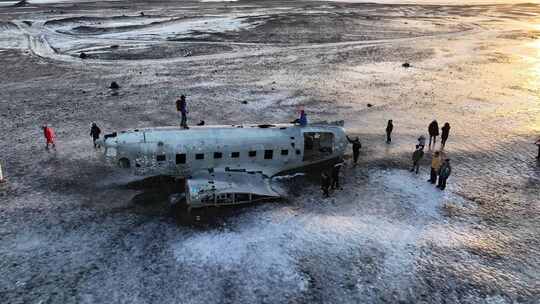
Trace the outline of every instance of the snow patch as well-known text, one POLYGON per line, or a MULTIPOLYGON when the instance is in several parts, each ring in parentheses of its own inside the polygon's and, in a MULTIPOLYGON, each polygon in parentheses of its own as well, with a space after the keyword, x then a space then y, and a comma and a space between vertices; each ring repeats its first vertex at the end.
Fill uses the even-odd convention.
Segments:
POLYGON ((332 203, 333 199, 324 200, 312 193, 301 199, 295 208, 272 205, 257 208, 236 218, 230 227, 222 231, 212 231, 197 233, 171 244, 177 262, 184 267, 189 266, 203 268, 202 275, 215 275, 216 269, 227 272, 234 271, 242 275, 242 280, 254 288, 261 285, 268 286, 268 280, 287 289, 291 292, 302 292, 309 280, 302 271, 302 257, 316 252, 317 256, 339 256, 353 252, 362 252, 365 248, 382 247, 384 252, 381 277, 389 279, 401 275, 404 280, 398 280, 400 284, 408 284, 407 278, 414 274, 415 249, 417 244, 424 236, 434 218, 440 218, 439 207, 450 194, 443 193, 424 180, 402 170, 374 171, 367 189, 348 184, 341 194, 348 199, 339 198, 339 203, 332 203), (404 209, 403 220, 385 214, 385 209, 404 209), (378 213, 365 211, 373 205, 384 206, 378 213), (384 189, 381 195, 373 195, 372 189, 384 189), (278 274, 274 277, 269 277, 269 273, 278 274))

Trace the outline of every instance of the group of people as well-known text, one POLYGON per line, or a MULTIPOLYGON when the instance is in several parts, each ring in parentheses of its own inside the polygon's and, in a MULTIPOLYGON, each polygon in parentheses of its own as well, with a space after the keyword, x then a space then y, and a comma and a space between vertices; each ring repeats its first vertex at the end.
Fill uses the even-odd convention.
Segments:
POLYGON ((447 121, 441 129, 441 133, 439 133, 439 126, 437 121, 433 120, 429 125, 428 128, 428 132, 430 137, 429 140, 429 148, 430 146, 430 149, 433 142, 433 147, 435 147, 437 138, 437 136, 441 135, 441 149, 444 149, 447 140, 448 140, 450 129, 451 128, 449 123, 447 121))
MULTIPOLYGON (((433 143, 433 148, 436 144, 437 136, 441 135, 441 149, 444 149, 447 140, 448 140, 450 129, 450 125, 447 121, 441 129, 441 133, 439 133, 439 126, 437 121, 433 120, 428 126, 429 140, 430 149, 433 143)), ((386 143, 390 144, 392 140, 392 134, 394 127, 393 120, 388 120, 386 128, 386 143)), ((421 136, 423 138, 423 142, 422 146, 425 146, 425 137, 421 136)))
MULTIPOLYGON (((446 158, 444 153, 442 152, 448 139, 451 127, 447 121, 439 131, 439 126, 437 121, 433 120, 428 126, 429 141, 428 145, 430 150, 436 146, 437 137, 441 135, 441 151, 435 151, 432 156, 430 177, 428 183, 437 184, 438 189, 445 190, 447 181, 452 171, 450 163, 450 159, 446 158)), ((337 167, 333 167, 331 175, 326 172, 322 172, 321 177, 321 186, 324 196, 328 198, 330 189, 339 188, 339 169, 344 163, 340 162, 337 167)), ((422 134, 418 139, 415 149, 412 155, 412 165, 411 172, 419 173, 420 163, 425 154, 424 152, 426 141, 426 137, 422 134)), ((351 138, 347 135, 347 139, 352 146, 353 154, 353 165, 356 166, 362 146, 358 137, 351 138)), ((392 140, 393 124, 393 120, 388 120, 386 131, 386 143, 390 144, 392 140)), ((538 158, 540 159, 540 140, 536 143, 539 147, 539 154, 538 158)))
MULTIPOLYGON (((439 133, 439 126, 437 121, 433 120, 428 126, 429 142, 428 146, 430 150, 436 146, 437 137, 441 135, 441 151, 435 151, 432 156, 430 177, 429 182, 436 185, 439 189, 444 190, 448 179, 452 171, 450 163, 450 159, 444 157, 443 151, 449 136, 450 128, 450 124, 446 122, 439 133)), ((330 189, 340 189, 339 180, 340 169, 344 162, 341 161, 333 167, 330 173, 326 172, 322 172, 321 177, 321 185, 324 197, 328 197, 330 193, 330 189)), ((410 171, 418 174, 421 160, 424 156, 424 151, 426 139, 422 134, 418 139, 415 150, 412 155, 413 164, 410 171)), ((187 104, 185 95, 181 95, 176 102, 176 108, 181 117, 180 125, 185 129, 189 129, 187 122, 187 104)), ((43 124, 42 128, 46 143, 46 148, 47 152, 51 148, 56 149, 56 135, 52 127, 43 124)), ((357 164, 360 152, 362 146, 358 137, 352 139, 347 136, 347 140, 352 144, 354 167, 357 164)), ((96 123, 91 123, 90 135, 95 148, 97 148, 97 141, 101 135, 101 130, 96 123)), ((301 126, 306 126, 308 122, 306 112, 301 109, 299 117, 292 122, 301 126)), ((390 144, 392 140, 392 133, 394 128, 393 121, 389 119, 386 128, 386 143, 390 144)), ((535 143, 538 147, 538 154, 537 159, 540 160, 540 138, 535 143)), ((203 121, 197 125, 205 125, 203 121)))
POLYGON ((177 99, 176 104, 176 108, 178 113, 180 114, 181 120, 180 126, 185 129, 189 129, 189 128, 187 124, 187 113, 188 115, 187 107, 187 103, 185 95, 181 95, 179 99, 177 99))
POLYGON ((446 187, 446 182, 452 172, 452 168, 450 164, 450 159, 444 157, 443 153, 439 151, 435 151, 432 157, 431 166, 430 178, 428 181, 433 184, 436 184, 438 180, 437 187, 443 191, 446 187))
MULTIPOLYGON (((438 179, 437 187, 442 190, 444 190, 446 186, 446 182, 450 175, 452 169, 450 163, 450 159, 444 157, 444 153, 442 152, 449 137, 450 125, 447 121, 441 129, 442 133, 439 133, 439 126, 437 121, 433 120, 428 126, 429 142, 429 149, 435 148, 436 144, 437 136, 441 135, 441 151, 435 151, 432 157, 430 178, 428 181, 435 185, 438 179)), ((418 174, 421 160, 423 158, 426 138, 422 135, 418 138, 418 142, 412 156, 413 165, 410 171, 418 174)))
MULTIPOLYGON (((52 149, 56 150, 56 135, 53 128, 46 124, 42 126, 42 129, 46 144, 46 150, 49 151, 51 147, 52 149)), ((96 123, 92 123, 91 126, 90 131, 90 135, 93 141, 94 148, 97 148, 97 141, 99 138, 101 133, 101 129, 98 127, 96 123)))
MULTIPOLYGON (((337 164, 333 166, 330 173, 323 171, 321 175, 321 188, 323 192, 323 197, 329 197, 330 193, 330 189, 341 189, 339 182, 339 178, 340 170, 344 163, 341 159, 337 164)), ((361 146, 362 146, 359 137, 351 138, 347 136, 347 140, 352 144, 353 156, 353 161, 355 167, 359 157, 361 146)))

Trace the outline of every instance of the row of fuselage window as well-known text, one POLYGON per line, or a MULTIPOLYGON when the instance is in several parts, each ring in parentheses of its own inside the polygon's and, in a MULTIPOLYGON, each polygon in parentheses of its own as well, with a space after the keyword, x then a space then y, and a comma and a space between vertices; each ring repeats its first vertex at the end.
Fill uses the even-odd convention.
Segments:
MULTIPOLYGON (((176 164, 186 164, 187 160, 187 154, 183 153, 181 154, 175 154, 175 160, 176 164)), ((269 160, 273 159, 274 155, 274 150, 264 150, 264 159, 269 160)), ((167 155, 161 154, 156 156, 156 160, 159 162, 163 162, 167 160, 167 155)), ((223 159, 223 152, 213 152, 213 159, 223 159)), ((205 153, 196 153, 195 156, 195 160, 205 160, 205 153)), ((240 158, 240 152, 230 152, 230 159, 236 159, 240 158)), ((247 155, 251 158, 257 158, 257 151, 249 151, 247 155)), ((283 148, 280 155, 285 156, 289 155, 289 150, 283 148)), ((295 154, 300 155, 301 151, 297 149, 295 154)))

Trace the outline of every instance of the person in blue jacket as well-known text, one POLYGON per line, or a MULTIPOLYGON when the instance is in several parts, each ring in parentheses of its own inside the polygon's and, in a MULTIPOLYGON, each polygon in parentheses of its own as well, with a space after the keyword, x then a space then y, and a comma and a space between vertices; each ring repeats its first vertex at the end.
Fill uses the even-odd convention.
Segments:
POLYGON ((308 124, 307 115, 306 115, 304 110, 302 110, 301 109, 299 118, 294 120, 292 123, 299 124, 301 126, 306 126, 308 124))

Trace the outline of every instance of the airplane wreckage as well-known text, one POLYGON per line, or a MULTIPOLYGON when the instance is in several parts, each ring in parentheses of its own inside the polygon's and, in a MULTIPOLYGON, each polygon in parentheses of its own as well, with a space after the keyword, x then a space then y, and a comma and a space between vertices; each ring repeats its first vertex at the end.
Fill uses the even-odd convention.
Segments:
POLYGON ((323 163, 339 161, 345 152, 348 143, 343 126, 343 121, 329 123, 316 123, 303 126, 291 124, 238 125, 218 126, 196 126, 185 129, 178 127, 166 127, 130 130, 106 135, 99 144, 104 148, 105 158, 123 168, 130 168, 140 175, 166 175, 178 178, 185 182, 185 200, 188 210, 195 208, 244 204, 283 197, 284 193, 272 185, 272 179, 280 175, 301 171, 307 167, 323 163))

